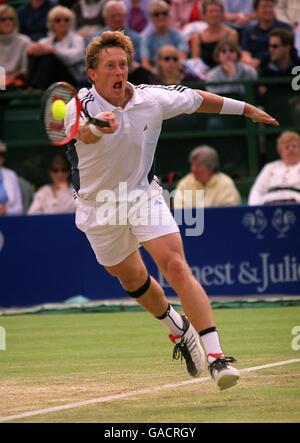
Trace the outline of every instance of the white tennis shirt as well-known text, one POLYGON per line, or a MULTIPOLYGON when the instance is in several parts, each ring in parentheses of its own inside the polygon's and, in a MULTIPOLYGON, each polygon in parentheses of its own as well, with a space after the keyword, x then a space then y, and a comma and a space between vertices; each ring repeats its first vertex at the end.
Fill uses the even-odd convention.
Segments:
MULTIPOLYGON (((147 190, 151 180, 148 176, 151 170, 163 120, 171 118, 184 113, 189 114, 195 112, 201 105, 203 98, 195 91, 180 85, 171 86, 149 85, 142 85, 136 86, 129 84, 133 89, 133 96, 124 108, 114 106, 98 94, 94 86, 89 89, 84 88, 79 91, 78 96, 92 118, 101 112, 113 112, 119 124, 118 130, 113 134, 105 134, 96 144, 86 144, 81 141, 75 141, 69 145, 67 153, 72 166, 73 182, 76 191, 82 199, 95 201, 100 190, 111 190, 117 194, 119 190, 119 183, 126 183, 128 192, 135 190, 147 190)), ((75 101, 73 100, 67 105, 67 114, 65 120, 66 133, 70 132, 75 120, 75 101)), ((123 200, 121 196, 117 200, 123 200)))

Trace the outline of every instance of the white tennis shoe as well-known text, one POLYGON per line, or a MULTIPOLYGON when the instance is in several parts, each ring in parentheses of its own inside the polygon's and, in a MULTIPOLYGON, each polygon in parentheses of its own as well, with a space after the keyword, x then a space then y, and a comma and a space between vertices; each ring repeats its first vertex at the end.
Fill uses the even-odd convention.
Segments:
POLYGON ((181 336, 174 336, 170 333, 169 338, 175 345, 173 352, 173 359, 177 361, 180 357, 185 360, 188 373, 193 377, 198 377, 202 372, 204 368, 206 363, 206 359, 204 351, 200 343, 199 335, 186 317, 182 315, 183 321, 186 328, 186 332, 181 336))
POLYGON ((229 363, 236 362, 236 361, 233 357, 229 357, 221 356, 216 358, 212 356, 208 355, 208 369, 213 379, 217 384, 221 391, 236 385, 240 377, 240 374, 238 370, 230 365, 229 363))

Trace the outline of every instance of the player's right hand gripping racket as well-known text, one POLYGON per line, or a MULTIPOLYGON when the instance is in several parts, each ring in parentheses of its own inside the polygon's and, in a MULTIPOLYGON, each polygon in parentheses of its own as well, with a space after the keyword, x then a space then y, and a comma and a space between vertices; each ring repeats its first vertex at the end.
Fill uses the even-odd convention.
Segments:
POLYGON ((80 126, 80 114, 83 112, 88 122, 99 127, 109 127, 109 122, 90 117, 84 108, 79 98, 78 98, 76 89, 71 85, 65 82, 56 82, 48 87, 43 96, 42 105, 42 121, 45 133, 51 144, 55 146, 63 146, 69 143, 74 137, 79 130, 80 126), (70 134, 66 136, 64 125, 64 110, 69 101, 74 98, 76 106, 76 113, 73 127, 70 134), (57 118, 53 112, 53 104, 58 100, 62 100, 63 102, 60 107, 62 112, 61 118, 57 118))

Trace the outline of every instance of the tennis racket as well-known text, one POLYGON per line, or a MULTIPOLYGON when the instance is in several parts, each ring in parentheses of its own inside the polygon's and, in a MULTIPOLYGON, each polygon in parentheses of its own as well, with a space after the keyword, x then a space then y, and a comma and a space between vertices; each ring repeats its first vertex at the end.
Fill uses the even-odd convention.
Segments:
POLYGON ((65 82, 56 82, 48 87, 43 96, 42 103, 42 122, 45 134, 52 145, 57 146, 63 146, 67 144, 72 140, 79 130, 80 126, 80 114, 83 112, 88 122, 96 126, 103 127, 110 127, 109 123, 106 121, 90 117, 86 110, 83 106, 78 96, 75 88, 71 85, 65 82), (73 127, 70 134, 66 136, 64 124, 64 116, 60 119, 55 118, 53 114, 53 103, 58 100, 62 100, 62 112, 69 101, 74 98, 75 99, 76 115, 73 127))

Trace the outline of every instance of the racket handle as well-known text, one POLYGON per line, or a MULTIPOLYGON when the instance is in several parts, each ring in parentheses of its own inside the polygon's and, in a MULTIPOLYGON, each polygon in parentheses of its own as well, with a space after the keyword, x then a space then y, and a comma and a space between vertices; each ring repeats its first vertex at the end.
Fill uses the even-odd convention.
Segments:
POLYGON ((90 118, 89 120, 89 124, 90 123, 96 126, 101 127, 110 127, 110 126, 109 122, 105 120, 101 120, 96 118, 90 118))

